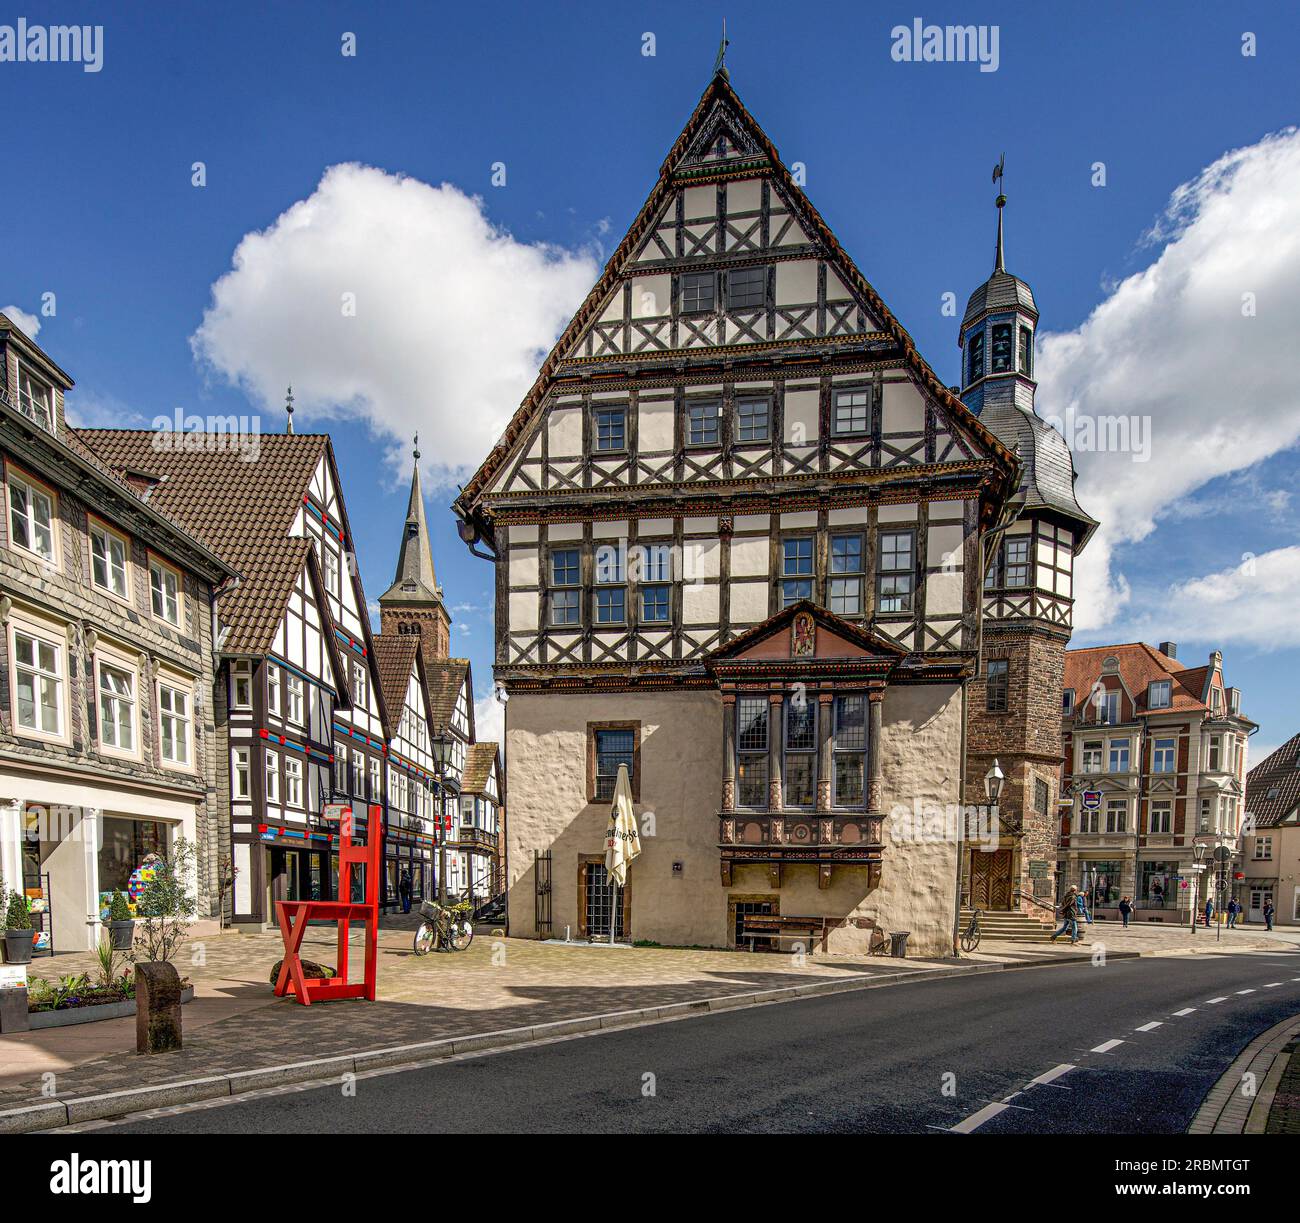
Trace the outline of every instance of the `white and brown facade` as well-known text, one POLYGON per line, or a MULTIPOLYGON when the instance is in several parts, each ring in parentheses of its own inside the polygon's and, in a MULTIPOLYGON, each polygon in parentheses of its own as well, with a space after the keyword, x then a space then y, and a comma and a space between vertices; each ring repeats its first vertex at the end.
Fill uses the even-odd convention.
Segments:
MULTIPOLYGON (((1193 882, 1196 844, 1205 845, 1205 863, 1212 864, 1216 848, 1236 852, 1244 810, 1248 737, 1256 726, 1242 713, 1240 690, 1225 685, 1221 652, 1212 651, 1206 664, 1190 668, 1178 661, 1175 643, 1163 642, 1158 649, 1141 642, 1068 651, 1064 673, 1061 865, 1063 883, 1080 886, 1099 915, 1116 918, 1119 901, 1126 895, 1136 908, 1136 920, 1187 922, 1194 892, 1204 904, 1207 876, 1222 873, 1228 886, 1233 869, 1207 870, 1198 887, 1193 882)), ((1230 887, 1218 899, 1226 905, 1230 887)))
POLYGON ((655 188, 497 445, 454 503, 468 544, 496 556, 496 678, 507 696, 505 757, 510 783, 507 859, 510 931, 523 936, 608 933, 612 910, 602 864, 607 803, 619 762, 629 765, 644 848, 613 916, 625 935, 667 943, 734 945, 746 913, 818 918, 832 947, 864 946, 872 926, 910 930, 922 955, 951 951, 959 851, 954 837, 917 835, 916 810, 961 803, 964 684, 976 667, 983 538, 1015 487, 1019 467, 1010 452, 939 380, 819 216, 722 73, 716 75, 665 161, 655 188))
POLYGON ((217 739, 212 698, 217 597, 235 581, 235 570, 176 520, 142 498, 141 489, 110 470, 103 456, 65 422, 63 399, 73 382, 31 339, 0 315, 0 457, 5 511, 0 526, 0 623, 4 633, 0 666, 0 872, 8 889, 26 891, 58 951, 96 947, 105 893, 126 889, 132 873, 150 852, 168 853, 181 835, 197 847, 195 890, 201 919, 216 915, 217 739))

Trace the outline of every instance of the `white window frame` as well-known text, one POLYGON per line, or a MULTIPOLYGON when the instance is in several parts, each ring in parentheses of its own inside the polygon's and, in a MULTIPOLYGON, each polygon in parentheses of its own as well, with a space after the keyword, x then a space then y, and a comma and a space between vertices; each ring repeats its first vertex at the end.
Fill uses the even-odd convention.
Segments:
POLYGON ((1132 737, 1124 737, 1111 740, 1107 742, 1106 772, 1111 775, 1126 774, 1132 770, 1132 737), (1119 769, 1114 767, 1115 757, 1117 753, 1117 747, 1122 744, 1125 761, 1125 768, 1119 769))
POLYGON ((1174 774, 1177 770, 1177 736, 1162 736, 1158 739, 1152 738, 1152 773, 1159 773, 1163 775, 1174 774), (1169 768, 1157 767, 1167 759, 1169 768), (1160 743, 1169 743, 1170 747, 1161 747, 1160 743))
POLYGON ((279 783, 279 755, 276 751, 266 750, 264 760, 264 782, 265 798, 268 803, 279 803, 280 788, 279 783))
POLYGON ((98 646, 94 654, 95 707, 97 715, 98 749, 101 754, 131 760, 140 759, 141 730, 138 664, 123 654, 98 646), (108 743, 104 735, 105 717, 104 698, 120 703, 123 699, 119 694, 105 692, 103 685, 103 671, 105 667, 126 675, 130 684, 130 693, 126 701, 130 714, 132 744, 130 748, 108 743))
POLYGON ((176 676, 160 675, 155 684, 155 696, 158 712, 157 737, 161 767, 177 771, 190 772, 195 771, 195 742, 194 729, 195 707, 192 682, 176 676), (169 759, 165 754, 164 720, 169 718, 181 726, 184 736, 184 759, 169 759), (164 709, 163 696, 164 690, 172 694, 171 709, 164 709), (183 698, 185 711, 177 713, 175 702, 177 696, 183 698))
POLYGON ((129 605, 131 592, 131 552, 129 538, 100 519, 91 517, 88 524, 88 535, 90 551, 90 574, 92 586, 113 598, 129 605), (108 584, 100 584, 95 577, 95 545, 97 536, 103 537, 105 549, 104 559, 108 584), (121 568, 122 590, 115 589, 112 583, 115 571, 112 543, 120 544, 122 551, 122 563, 121 568))
POLYGON ((1173 805, 1172 800, 1153 800, 1150 804, 1148 818, 1148 834, 1167 835, 1172 833, 1173 823, 1173 805))
POLYGON ((339 583, 340 571, 339 556, 322 543, 322 572, 327 593, 337 598, 340 597, 340 587, 339 583))
POLYGON ((1099 774, 1103 772, 1106 756, 1106 746, 1103 740, 1090 740, 1080 742, 1080 773, 1099 774))
POLYGON ((18 365, 17 394, 17 405, 22 413, 35 421, 52 434, 55 430, 55 390, 53 384, 36 372, 25 362, 19 360, 18 365), (35 413, 24 410, 23 403, 33 404, 32 387, 33 383, 47 394, 47 398, 44 407, 43 417, 35 413))
POLYGON ((281 716, 281 669, 278 664, 268 662, 266 675, 267 691, 267 700, 266 711, 268 715, 281 716))
POLYGON ((1111 799, 1106 802, 1105 822, 1106 826, 1105 830, 1107 835, 1126 835, 1129 811, 1127 799, 1111 799), (1118 823, 1122 823, 1122 827, 1114 826, 1118 823), (1119 816, 1119 821, 1114 817, 1119 816))
POLYGON ((305 726, 306 695, 304 681, 292 672, 286 671, 284 676, 285 708, 285 719, 292 724, 300 727, 305 726))
POLYGON ((251 801, 251 749, 247 747, 234 747, 232 751, 231 761, 232 775, 232 800, 237 801, 251 801))
POLYGON ((58 494, 53 488, 11 464, 6 464, 6 506, 10 545, 17 550, 35 558, 46 566, 58 568, 60 561, 60 523, 58 494), (50 550, 48 554, 35 546, 36 538, 35 505, 37 496, 45 501, 48 508, 48 531, 50 539, 50 550), (14 488, 22 489, 24 495, 25 509, 22 517, 30 544, 19 543, 14 528, 16 510, 13 501, 14 488))
POLYGON ((151 553, 149 557, 150 592, 150 610, 152 618, 179 630, 184 623, 184 585, 181 571, 158 556, 151 553), (175 581, 175 620, 167 615, 168 599, 166 579, 169 575, 175 581), (155 609, 154 601, 155 589, 155 575, 159 580, 158 593, 160 594, 161 612, 155 609))
MULTIPOLYGON (((11 700, 13 734, 19 737, 64 744, 69 744, 70 738, 68 656, 66 631, 52 625, 11 612, 8 627, 8 657, 12 681, 11 700), (34 668, 23 665, 23 670, 56 681, 58 729, 53 732, 20 724, 18 713, 18 695, 19 669, 17 650, 19 634, 55 650, 55 670, 49 673, 38 666, 34 668)), ((39 722, 39 704, 34 704, 34 711, 39 722)), ((37 692, 37 684, 32 691, 37 692)))
POLYGON ((1253 856, 1252 860, 1259 861, 1272 861, 1272 838, 1271 834, 1254 837, 1253 856))
POLYGON ((353 672, 353 699, 356 705, 363 707, 367 705, 368 672, 365 666, 353 660, 352 664, 353 672))
POLYGON ((230 694, 231 708, 237 710, 251 710, 253 702, 252 698, 253 668, 251 661, 247 660, 236 660, 231 665, 231 690, 230 694), (241 686, 247 694, 244 699, 239 698, 241 686))
POLYGON ((284 760, 284 783, 285 805, 301 810, 303 806, 303 786, 304 778, 303 761, 297 756, 287 753, 284 760))

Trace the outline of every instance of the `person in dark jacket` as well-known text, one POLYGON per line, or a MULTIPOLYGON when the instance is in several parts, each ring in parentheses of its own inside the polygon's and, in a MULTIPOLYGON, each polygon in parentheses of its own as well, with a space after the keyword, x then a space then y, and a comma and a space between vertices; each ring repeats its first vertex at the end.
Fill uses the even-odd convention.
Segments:
POLYGON ((1266 930, 1272 931, 1275 909, 1270 899, 1263 905, 1263 914, 1266 925, 1266 930))
POLYGON ((1128 927, 1131 915, 1133 911, 1133 907, 1128 897, 1124 896, 1118 906, 1124 928, 1128 927))
POLYGON ((1212 899, 1207 899, 1204 908, 1204 921, 1206 928, 1210 927, 1212 918, 1214 911, 1214 904, 1212 899))
POLYGON ((1058 909, 1058 915, 1062 920, 1062 924, 1051 937, 1050 941, 1054 942, 1062 934, 1068 933, 1072 944, 1079 942, 1078 911, 1077 901, 1078 889, 1071 885, 1058 909))
POLYGON ((413 890, 412 879, 409 870, 403 870, 399 880, 398 889, 403 914, 410 914, 411 906, 413 890))
POLYGON ((1237 918, 1241 907, 1235 897, 1229 900, 1226 911, 1228 928, 1235 928, 1237 918))

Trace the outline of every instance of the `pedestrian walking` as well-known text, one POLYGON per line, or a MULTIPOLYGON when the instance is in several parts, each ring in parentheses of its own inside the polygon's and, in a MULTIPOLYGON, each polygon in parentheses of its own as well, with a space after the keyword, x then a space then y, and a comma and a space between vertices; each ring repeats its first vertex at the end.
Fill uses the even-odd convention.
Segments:
POLYGON ((1076 904, 1078 915, 1084 919, 1087 924, 1092 924, 1092 918, 1088 906, 1086 895, 1081 891, 1076 897, 1076 904))
POLYGON ((1214 909, 1213 899, 1207 899, 1204 908, 1204 923, 1207 929, 1210 927, 1214 909))
POLYGON ((1226 909, 1227 917, 1227 924, 1228 928, 1235 928, 1237 918, 1241 907, 1235 897, 1230 899, 1226 909))
POLYGON ((1058 915, 1063 920, 1059 929, 1051 936, 1050 941, 1054 943, 1060 935, 1069 933, 1072 945, 1079 941, 1077 889, 1072 885, 1068 890, 1058 910, 1058 915))
POLYGON ((1123 927, 1128 928, 1133 907, 1128 897, 1123 896, 1119 905, 1119 910, 1122 920, 1123 927))
POLYGON ((1275 909, 1270 899, 1263 905, 1263 914, 1266 925, 1266 930, 1272 931, 1275 909))
POLYGON ((413 891, 412 878, 409 870, 403 870, 399 880, 398 890, 403 914, 409 914, 411 910, 412 897, 413 891))

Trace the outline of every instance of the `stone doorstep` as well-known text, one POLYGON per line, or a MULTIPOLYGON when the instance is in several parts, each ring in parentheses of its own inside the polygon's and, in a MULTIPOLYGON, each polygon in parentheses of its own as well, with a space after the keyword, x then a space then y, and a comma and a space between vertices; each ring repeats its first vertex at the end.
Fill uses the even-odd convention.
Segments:
MULTIPOLYGON (((470 1052, 487 1052, 564 1036, 804 998, 883 987, 909 981, 933 980, 960 974, 979 974, 1027 966, 997 962, 899 971, 824 982, 812 982, 739 994, 569 1019, 521 1028, 367 1051, 359 1053, 83 1097, 67 1098, 0 1112, 0 1134, 31 1132, 299 1083, 328 1082, 340 1074, 427 1063, 470 1052)), ((1056 958, 1034 962, 1040 965, 1078 962, 1056 958)))

